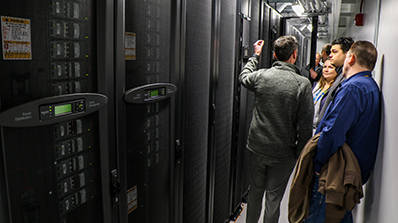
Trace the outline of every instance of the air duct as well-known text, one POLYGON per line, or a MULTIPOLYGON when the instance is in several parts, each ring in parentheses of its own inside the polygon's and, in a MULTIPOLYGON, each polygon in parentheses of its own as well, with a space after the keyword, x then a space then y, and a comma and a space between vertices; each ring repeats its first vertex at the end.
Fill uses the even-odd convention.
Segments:
POLYGON ((308 2, 303 0, 297 0, 298 5, 302 5, 300 6, 303 7, 305 12, 308 12, 309 8, 308 2))
POLYGON ((294 4, 291 6, 293 10, 297 16, 302 16, 305 11, 305 8, 300 4, 294 4))
POLYGON ((323 8, 321 4, 320 0, 312 0, 314 3, 316 11, 319 12, 324 11, 322 10, 323 8))
POLYGON ((291 6, 293 4, 289 3, 285 3, 281 4, 278 8, 277 6, 277 10, 279 13, 283 13, 282 12, 287 6, 291 6))
POLYGON ((314 0, 309 0, 311 1, 307 1, 307 4, 309 4, 311 11, 309 12, 315 13, 313 12, 317 12, 316 11, 314 4, 314 0))
POLYGON ((327 15, 320 15, 319 18, 319 24, 324 25, 326 25, 327 21, 327 15))

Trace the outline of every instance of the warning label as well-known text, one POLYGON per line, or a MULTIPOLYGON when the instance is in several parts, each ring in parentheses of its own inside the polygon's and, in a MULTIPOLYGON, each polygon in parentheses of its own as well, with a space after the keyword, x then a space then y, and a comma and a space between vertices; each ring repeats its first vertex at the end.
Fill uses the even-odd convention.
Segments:
POLYGON ((131 32, 125 32, 125 60, 136 60, 136 34, 131 32))
POLYGON ((1 16, 1 26, 2 46, 3 60, 32 60, 31 37, 31 23, 30 19, 27 19, 11 17, 1 16))
POLYGON ((137 195, 137 186, 134 186, 128 190, 127 193, 127 198, 128 214, 129 214, 135 210, 138 206, 137 195))

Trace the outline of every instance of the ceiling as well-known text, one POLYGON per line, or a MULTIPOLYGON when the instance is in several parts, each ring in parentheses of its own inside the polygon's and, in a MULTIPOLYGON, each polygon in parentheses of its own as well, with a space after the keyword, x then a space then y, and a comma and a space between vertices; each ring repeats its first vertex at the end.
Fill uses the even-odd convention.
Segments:
POLYGON ((284 17, 290 18, 288 21, 288 25, 290 25, 307 37, 311 37, 311 17, 317 15, 318 17, 318 38, 329 41, 343 35, 348 27, 352 26, 354 20, 355 14, 359 13, 360 4, 361 0, 268 0, 268 5, 269 5, 276 10, 284 17))

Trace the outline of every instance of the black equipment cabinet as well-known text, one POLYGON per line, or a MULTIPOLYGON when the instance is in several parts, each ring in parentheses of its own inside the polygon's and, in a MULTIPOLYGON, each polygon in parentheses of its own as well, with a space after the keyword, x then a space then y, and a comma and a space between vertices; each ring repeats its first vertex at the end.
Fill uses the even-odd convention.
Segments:
POLYGON ((252 36, 253 36, 252 32, 258 33, 258 29, 255 25, 258 20, 257 3, 258 1, 241 0, 238 6, 238 10, 239 14, 237 26, 239 43, 237 41, 237 54, 235 66, 234 100, 233 115, 233 130, 232 153, 231 178, 232 182, 231 189, 231 200, 232 198, 231 208, 235 213, 235 215, 240 211, 242 202, 244 202, 248 191, 247 166, 247 152, 246 145, 249 125, 251 120, 251 104, 253 100, 253 94, 241 85, 238 78, 240 73, 248 58, 252 55, 253 51, 252 45, 253 43, 252 36))
POLYGON ((108 149, 110 141, 108 129, 108 102, 113 100, 107 96, 112 90, 112 79, 105 75, 112 65, 108 63, 99 64, 106 56, 98 53, 105 51, 105 38, 98 30, 109 29, 102 25, 100 29, 98 24, 104 24, 105 17, 97 17, 97 13, 105 10, 101 3, 91 0, 65 0, 37 1, 15 0, 3 2, 0 11, 2 31, 1 39, 2 43, 0 63, 0 105, 1 157, 0 162, 1 178, 0 182, 1 222, 26 223, 36 223, 57 222, 61 223, 110 222, 111 208, 108 181, 108 149))
POLYGON ((184 174, 183 179, 183 222, 206 222, 207 212, 207 180, 208 148, 209 112, 209 99, 211 60, 211 40, 212 8, 212 0, 206 0, 200 1, 192 0, 186 0, 186 34, 184 56, 185 63, 184 76, 182 83, 184 85, 183 114, 183 128, 184 132, 183 143, 184 154, 183 159, 184 174))
POLYGON ((165 222, 175 222, 175 194, 174 181, 175 165, 174 126, 176 82, 178 75, 175 71, 175 62, 176 58, 174 45, 177 33, 172 32, 180 12, 175 10, 177 6, 175 1, 165 0, 129 1, 119 0, 116 6, 116 95, 118 164, 120 171, 121 192, 120 201, 120 222, 140 222, 144 223, 165 222))
MULTIPOLYGON (((312 38, 310 36, 306 36, 303 32, 291 25, 289 24, 292 22, 301 18, 296 18, 292 17, 294 18, 285 18, 281 20, 287 25, 285 25, 283 30, 286 35, 291 35, 295 36, 298 42, 299 47, 298 50, 298 57, 296 62, 296 66, 302 69, 303 69, 308 65, 310 57, 309 59, 308 57, 313 46, 312 42, 312 38)), ((316 40, 315 43, 316 45, 316 40)))
POLYGON ((234 80, 236 50, 235 49, 235 44, 238 39, 232 34, 236 33, 236 19, 239 15, 237 13, 237 1, 224 0, 220 0, 219 19, 219 23, 216 23, 219 30, 217 38, 212 43, 216 43, 214 48, 218 49, 217 60, 214 74, 212 75, 213 79, 214 109, 215 107, 214 119, 212 123, 214 127, 214 132, 210 147, 213 151, 214 159, 214 201, 212 213, 213 213, 213 223, 224 222, 231 214, 231 188, 232 184, 231 179, 231 159, 232 127, 233 105, 233 83, 238 80, 234 80))
MULTIPOLYGON (((259 62, 258 69, 265 68, 269 68, 272 64, 272 44, 283 32, 281 16, 264 1, 256 0, 241 0, 239 6, 240 17, 237 24, 239 42, 237 42, 237 54, 235 78, 237 80, 240 72, 248 58, 253 54, 253 44, 256 40, 261 39, 265 41, 261 57, 259 62)), ((236 81, 234 85, 233 131, 232 151, 231 155, 232 159, 231 170, 231 195, 232 205, 231 209, 235 211, 235 216, 241 209, 241 202, 245 203, 250 188, 248 176, 248 151, 246 147, 248 132, 252 117, 252 112, 255 101, 255 96, 253 92, 249 91, 240 85, 239 81, 236 81)))
POLYGON ((263 53, 261 56, 262 61, 261 63, 261 67, 271 67, 273 62, 275 61, 273 58, 273 43, 276 39, 284 34, 284 29, 283 25, 285 22, 277 11, 267 4, 263 2, 262 7, 262 12, 261 17, 263 18, 261 23, 262 37, 264 38, 265 42, 263 49, 263 53))

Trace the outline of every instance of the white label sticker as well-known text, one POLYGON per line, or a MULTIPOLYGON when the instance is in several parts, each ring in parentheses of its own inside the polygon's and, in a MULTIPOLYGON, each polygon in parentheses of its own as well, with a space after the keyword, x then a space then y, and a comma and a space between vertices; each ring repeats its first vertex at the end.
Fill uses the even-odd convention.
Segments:
POLYGON ((30 19, 27 19, 11 17, 1 16, 1 28, 2 44, 3 60, 32 60, 31 37, 31 23, 30 19))
POLYGON ((74 18, 78 19, 79 17, 79 15, 80 7, 78 3, 73 3, 73 18, 74 18))
POLYGON ((125 60, 136 60, 136 34, 131 32, 125 32, 125 60))

